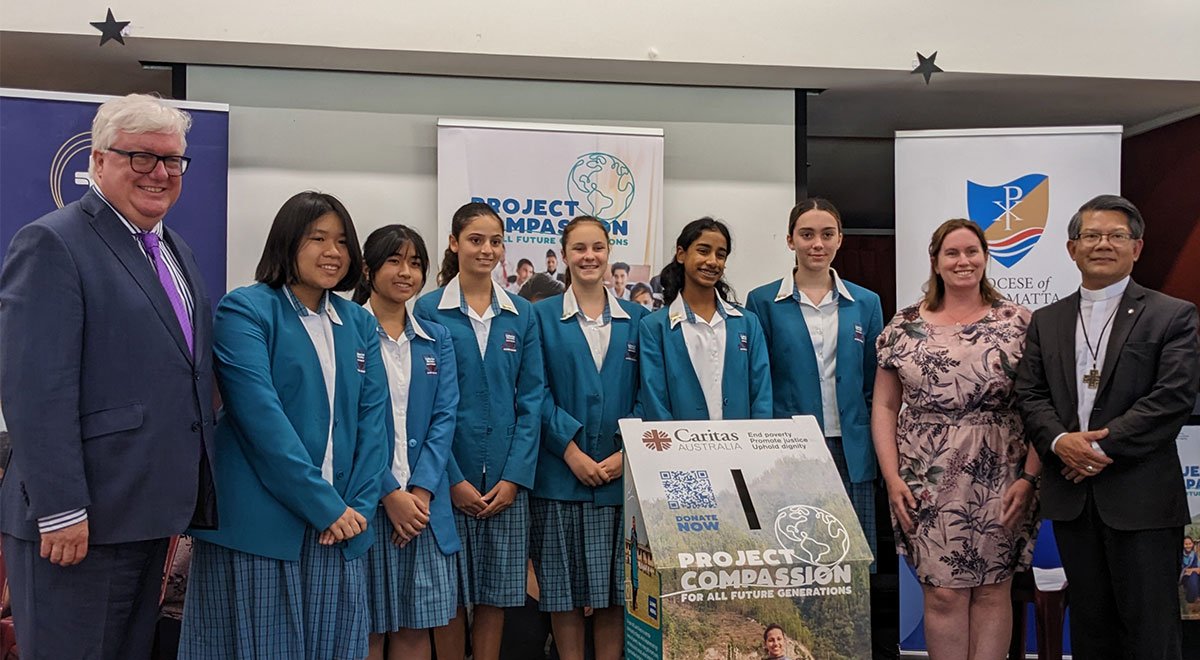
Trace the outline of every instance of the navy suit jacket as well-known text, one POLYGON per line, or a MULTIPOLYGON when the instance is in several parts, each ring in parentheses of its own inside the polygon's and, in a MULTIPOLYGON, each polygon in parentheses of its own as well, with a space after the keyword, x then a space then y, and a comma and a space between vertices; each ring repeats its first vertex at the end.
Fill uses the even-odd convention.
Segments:
POLYGON ((1102 521, 1112 528, 1129 531, 1170 527, 1189 523, 1189 512, 1176 439, 1191 413, 1200 383, 1200 343, 1196 305, 1146 288, 1130 280, 1115 314, 1088 428, 1095 430, 1109 428, 1109 435, 1097 443, 1115 461, 1098 474, 1077 484, 1062 477, 1063 462, 1050 448, 1058 434, 1079 431, 1078 383, 1075 364, 1075 338, 1080 298, 1078 292, 1034 312, 1028 329, 1025 351, 1017 369, 1015 396, 1024 420, 1026 435, 1043 459, 1041 498, 1042 515, 1049 520, 1070 521, 1082 514, 1089 490, 1102 521))
POLYGON ((195 515, 209 524, 215 520, 216 503, 210 491, 197 506, 198 483, 211 481, 201 460, 202 446, 212 452, 214 423, 211 350, 212 332, 211 305, 192 252, 177 234, 165 227, 165 239, 177 257, 193 294, 194 357, 189 355, 181 328, 152 264, 124 224, 101 197, 89 190, 81 199, 22 228, 11 241, 0 278, 0 392, 14 452, 0 492, 0 531, 28 540, 38 540, 37 518, 87 507, 90 543, 103 544, 160 538, 183 532, 195 515))

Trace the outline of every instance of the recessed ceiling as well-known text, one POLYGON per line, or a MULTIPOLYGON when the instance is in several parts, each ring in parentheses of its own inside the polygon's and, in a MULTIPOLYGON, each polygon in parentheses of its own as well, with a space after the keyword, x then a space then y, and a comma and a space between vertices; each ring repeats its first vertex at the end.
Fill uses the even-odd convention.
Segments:
POLYGON ((1067 125, 1120 124, 1131 134, 1200 113, 1200 82, 979 74, 952 72, 936 74, 927 86, 920 76, 901 71, 670 63, 361 50, 264 44, 205 42, 129 38, 125 47, 113 41, 99 48, 99 36, 70 35, 0 31, 0 86, 74 92, 121 94, 137 91, 156 91, 165 96, 172 96, 172 71, 146 68, 141 63, 227 65, 555 80, 825 90, 809 100, 809 136, 890 138, 895 130, 919 129, 1067 125))

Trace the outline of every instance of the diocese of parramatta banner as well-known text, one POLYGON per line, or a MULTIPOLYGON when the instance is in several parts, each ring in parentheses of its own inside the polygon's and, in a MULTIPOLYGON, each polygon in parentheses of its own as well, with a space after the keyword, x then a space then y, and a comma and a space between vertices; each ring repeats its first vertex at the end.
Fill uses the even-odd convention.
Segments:
MULTIPOLYGON (((1120 194, 1121 126, 897 131, 895 140, 897 305, 902 308, 920 299, 930 272, 928 248, 932 233, 945 219, 968 218, 985 230, 990 256, 986 275, 1003 295, 1033 310, 1045 306, 1077 290, 1080 282, 1079 272, 1066 251, 1068 222, 1080 205, 1098 194, 1120 194)), ((901 560, 900 609, 900 637, 902 651, 924 651, 921 590, 910 567, 901 560)), ((1028 644, 1036 644, 1031 633, 1028 644)))
POLYGON ((439 253, 446 249, 453 212, 468 201, 487 203, 497 210, 505 225, 505 257, 494 273, 494 278, 515 293, 532 272, 548 272, 560 281, 567 270, 561 258, 561 229, 573 216, 592 215, 603 221, 609 229, 611 241, 610 264, 629 264, 626 286, 648 281, 661 268, 663 160, 663 131, 659 129, 439 119, 438 126, 438 213, 439 253))
POLYGON ((1068 221, 1081 204, 1099 194, 1119 194, 1121 126, 901 131, 895 132, 897 305, 902 308, 918 299, 929 276, 928 244, 933 231, 944 221, 955 217, 973 220, 984 230, 989 246, 988 276, 1005 296, 1031 309, 1042 307, 1076 290, 1081 279, 1066 251, 1068 221))
MULTIPOLYGON (((89 187, 88 164, 91 153, 91 122, 99 105, 114 97, 0 88, 0 263, 14 234, 25 225, 80 198, 89 187)), ((193 122, 187 138, 186 154, 192 158, 177 202, 163 222, 181 234, 193 252, 214 306, 225 292, 229 113, 227 105, 167 100, 169 104, 189 112, 193 122)))

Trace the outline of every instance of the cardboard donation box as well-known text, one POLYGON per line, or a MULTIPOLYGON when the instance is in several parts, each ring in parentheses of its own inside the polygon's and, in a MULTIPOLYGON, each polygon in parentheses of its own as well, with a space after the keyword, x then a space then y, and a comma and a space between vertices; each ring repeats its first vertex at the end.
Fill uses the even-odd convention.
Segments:
POLYGON ((790 420, 753 420, 654 422, 626 419, 619 422, 626 452, 624 525, 626 610, 626 657, 630 660, 756 660, 764 656, 764 632, 773 625, 770 642, 792 660, 870 659, 869 566, 873 558, 814 417, 797 417, 790 420))

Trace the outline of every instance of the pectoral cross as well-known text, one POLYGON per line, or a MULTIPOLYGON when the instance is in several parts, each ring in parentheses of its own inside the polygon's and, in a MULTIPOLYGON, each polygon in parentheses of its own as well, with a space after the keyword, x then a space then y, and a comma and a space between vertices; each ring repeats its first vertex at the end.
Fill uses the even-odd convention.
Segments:
POLYGON ((1097 389, 1100 382, 1100 372, 1093 367, 1083 376, 1082 381, 1089 389, 1097 389))

